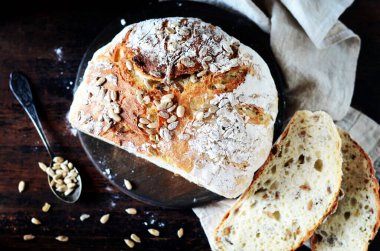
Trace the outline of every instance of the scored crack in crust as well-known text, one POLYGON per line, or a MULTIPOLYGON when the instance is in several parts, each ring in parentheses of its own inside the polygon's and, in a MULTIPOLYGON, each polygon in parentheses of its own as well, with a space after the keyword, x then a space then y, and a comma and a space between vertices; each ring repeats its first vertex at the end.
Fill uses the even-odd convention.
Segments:
POLYGON ((249 184, 255 172, 265 160, 270 150, 273 137, 273 127, 277 114, 277 91, 268 67, 258 54, 217 27, 195 18, 175 17, 149 20, 127 26, 109 43, 95 53, 85 72, 83 80, 75 94, 69 116, 72 126, 83 132, 115 145, 150 161, 214 192, 230 198, 240 195, 249 184))

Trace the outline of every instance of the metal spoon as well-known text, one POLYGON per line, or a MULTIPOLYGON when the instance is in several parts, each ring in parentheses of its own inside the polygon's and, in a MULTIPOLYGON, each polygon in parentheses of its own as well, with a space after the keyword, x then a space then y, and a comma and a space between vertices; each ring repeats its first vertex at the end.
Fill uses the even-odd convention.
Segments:
MULTIPOLYGON (((12 72, 10 75, 9 85, 12 92, 32 121, 46 148, 49 154, 51 159, 50 163, 50 167, 54 166, 53 165, 53 158, 56 156, 51 149, 51 148, 44 133, 37 113, 34 104, 32 94, 29 83, 25 75, 19 72, 12 72)), ((72 203, 76 202, 79 198, 82 190, 82 183, 81 178, 78 171, 77 182, 77 186, 74 191, 70 194, 66 196, 62 193, 55 191, 53 187, 50 186, 52 178, 48 175, 49 186, 54 195, 61 200, 67 203, 72 203)))

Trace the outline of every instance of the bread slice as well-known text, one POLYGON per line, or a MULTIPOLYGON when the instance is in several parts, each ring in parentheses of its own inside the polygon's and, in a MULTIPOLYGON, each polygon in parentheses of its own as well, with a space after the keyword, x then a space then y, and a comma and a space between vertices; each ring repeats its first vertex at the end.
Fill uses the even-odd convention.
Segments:
POLYGON ((369 157, 361 147, 343 130, 339 130, 342 141, 343 165, 343 175, 342 188, 345 194, 344 198, 340 201, 336 212, 327 218, 325 222, 317 229, 312 238, 311 244, 313 250, 321 251, 328 250, 356 251, 361 250, 367 250, 369 242, 374 238, 379 228, 380 220, 380 215, 379 186, 374 174, 374 169, 371 161, 369 157))
POLYGON ((341 140, 334 124, 330 116, 324 112, 297 111, 272 149, 271 153, 265 163, 255 175, 252 183, 237 202, 227 213, 215 231, 215 240, 218 250, 294 250, 310 237, 315 230, 336 205, 342 178, 341 140))

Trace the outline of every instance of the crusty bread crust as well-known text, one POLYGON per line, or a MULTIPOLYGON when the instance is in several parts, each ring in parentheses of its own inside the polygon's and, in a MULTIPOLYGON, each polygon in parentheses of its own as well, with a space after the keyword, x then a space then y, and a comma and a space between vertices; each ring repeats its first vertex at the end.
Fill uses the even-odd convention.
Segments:
MULTIPOLYGON (((379 188, 379 184, 376 178, 375 174, 375 170, 371 159, 367 153, 364 150, 356 141, 352 139, 348 133, 341 129, 339 129, 339 132, 342 138, 343 144, 344 142, 343 138, 349 139, 349 143, 353 144, 353 148, 354 148, 359 152, 359 156, 364 157, 365 162, 368 164, 367 170, 363 170, 364 172, 368 172, 370 175, 370 182, 372 183, 373 187, 372 191, 375 195, 377 207, 376 208, 376 222, 372 231, 372 234, 370 240, 374 239, 379 229, 380 225, 380 205, 379 188)), ((318 236, 314 233, 313 235, 310 242, 312 251, 316 251, 320 249, 317 248, 318 239, 318 236)), ((367 246, 362 250, 368 250, 368 246, 367 246)), ((344 182, 344 177, 346 176, 343 176, 343 184, 344 182)), ((362 164, 361 167, 365 167, 362 164)))
POLYGON ((156 164, 214 192, 229 198, 237 197, 248 187, 255 171, 260 167, 269 153, 273 138, 273 128, 277 113, 277 91, 268 67, 257 53, 217 27, 194 18, 175 18, 154 19, 127 26, 108 44, 97 51, 89 63, 84 75, 83 80, 75 94, 68 118, 72 126, 85 133, 105 141, 156 164))
MULTIPOLYGON (((244 192, 238 200, 232 207, 225 215, 215 230, 214 236, 216 245, 220 250, 224 250, 220 242, 222 241, 218 234, 218 233, 223 231, 222 229, 227 220, 231 215, 231 213, 238 211, 241 207, 244 202, 248 200, 252 193, 251 192, 253 188, 260 179, 266 170, 269 166, 278 150, 278 148, 282 141, 285 140, 289 133, 290 128, 295 124, 296 115, 292 117, 292 118, 282 134, 273 146, 270 154, 265 162, 255 174, 252 182, 248 189, 244 192)), ((338 189, 333 196, 333 200, 325 210, 324 214, 318 220, 303 237, 302 239, 291 248, 291 250, 295 250, 299 247, 312 236, 315 230, 323 221, 328 215, 336 209, 338 203, 339 191, 338 189)), ((340 187, 341 177, 340 177, 339 181, 338 187, 340 187)), ((338 144, 338 148, 340 149, 340 144, 338 144)), ((300 111, 301 113, 304 111, 300 111)))

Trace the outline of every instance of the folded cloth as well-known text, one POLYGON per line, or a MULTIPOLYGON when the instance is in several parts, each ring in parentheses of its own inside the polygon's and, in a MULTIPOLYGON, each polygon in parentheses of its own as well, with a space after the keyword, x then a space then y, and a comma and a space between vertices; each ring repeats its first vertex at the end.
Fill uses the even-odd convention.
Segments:
MULTIPOLYGON (((316 0, 312 1, 276 0, 264 1, 269 17, 253 2, 249 0, 195 0, 202 2, 206 2, 227 8, 231 8, 245 15, 258 25, 262 30, 270 34, 271 47, 286 80, 287 115, 291 116, 296 110, 305 109, 314 110, 323 110, 327 112, 337 121, 337 125, 348 131, 355 140, 370 154, 375 166, 377 178, 380 179, 380 125, 357 110, 350 107, 354 86, 357 62, 360 46, 360 38, 345 26, 338 19, 345 9, 351 5, 354 0, 316 0)), ((194 213, 198 216, 212 249, 215 250, 213 234, 217 225, 235 200, 224 200, 193 209, 194 213)))

